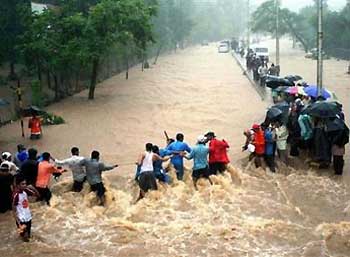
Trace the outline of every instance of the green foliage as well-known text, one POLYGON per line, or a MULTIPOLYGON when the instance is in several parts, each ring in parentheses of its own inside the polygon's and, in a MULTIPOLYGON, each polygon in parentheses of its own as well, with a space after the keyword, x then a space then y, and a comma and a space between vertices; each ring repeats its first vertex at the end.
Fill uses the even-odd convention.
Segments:
POLYGON ((41 82, 37 80, 33 80, 31 84, 32 100, 32 105, 38 106, 39 107, 43 107, 44 103, 43 95, 42 91, 42 87, 40 83, 41 82))
POLYGON ((51 113, 47 113, 45 112, 42 116, 42 124, 45 125, 57 125, 64 124, 65 122, 65 120, 61 117, 57 115, 51 113))

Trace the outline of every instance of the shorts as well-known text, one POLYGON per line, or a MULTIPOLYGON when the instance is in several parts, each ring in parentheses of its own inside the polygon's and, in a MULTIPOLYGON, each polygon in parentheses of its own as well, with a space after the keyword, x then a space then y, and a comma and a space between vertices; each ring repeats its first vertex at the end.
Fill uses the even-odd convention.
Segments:
POLYGON ((20 235, 22 237, 26 236, 29 237, 31 236, 31 220, 27 222, 20 222, 20 223, 19 225, 17 221, 16 224, 16 225, 18 229, 20 225, 26 225, 26 227, 20 235))
POLYGON ((222 162, 216 162, 209 164, 209 167, 210 175, 217 175, 217 172, 223 173, 226 169, 226 164, 222 162))
POLYGON ((208 167, 206 167, 202 169, 193 170, 192 175, 193 179, 198 179, 202 177, 207 178, 209 178, 210 173, 208 167))
POLYGON ((47 204, 50 205, 50 200, 52 196, 52 194, 49 188, 47 186, 46 188, 36 187, 36 188, 38 191, 40 195, 39 200, 40 201, 46 201, 47 204))
POLYGON ((37 140, 41 138, 41 134, 31 134, 30 137, 31 140, 37 140))
POLYGON ((142 172, 139 177, 139 185, 140 189, 144 192, 148 192, 150 190, 158 190, 157 185, 155 177, 153 173, 153 171, 145 171, 147 172, 142 172))
POLYGON ((86 180, 86 176, 82 181, 78 181, 74 180, 73 183, 73 189, 71 189, 75 192, 81 192, 83 188, 83 186, 86 180))
POLYGON ((101 182, 90 186, 92 191, 96 192, 96 194, 99 198, 103 197, 106 191, 106 190, 103 183, 101 182))

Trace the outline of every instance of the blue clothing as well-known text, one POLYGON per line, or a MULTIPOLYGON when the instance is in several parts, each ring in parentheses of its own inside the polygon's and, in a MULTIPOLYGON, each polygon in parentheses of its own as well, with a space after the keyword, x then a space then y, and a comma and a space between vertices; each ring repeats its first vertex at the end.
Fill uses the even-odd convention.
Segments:
POLYGON ((26 160, 27 160, 29 156, 28 157, 28 153, 25 149, 24 151, 18 152, 16 157, 17 157, 18 160, 22 163, 26 160))
POLYGON ((192 150, 190 154, 187 158, 188 159, 193 159, 194 161, 193 170, 197 170, 206 168, 207 166, 208 168, 208 161, 209 147, 208 147, 203 144, 197 144, 192 150))
POLYGON ((272 154, 273 156, 274 150, 274 143, 272 130, 268 128, 268 129, 265 130, 265 155, 271 156, 272 154))
POLYGON ((175 166, 183 165, 183 157, 178 154, 174 153, 176 152, 185 151, 189 153, 191 152, 191 148, 185 143, 180 141, 175 141, 168 146, 168 148, 167 152, 170 154, 174 154, 174 155, 171 159, 171 163, 175 166))

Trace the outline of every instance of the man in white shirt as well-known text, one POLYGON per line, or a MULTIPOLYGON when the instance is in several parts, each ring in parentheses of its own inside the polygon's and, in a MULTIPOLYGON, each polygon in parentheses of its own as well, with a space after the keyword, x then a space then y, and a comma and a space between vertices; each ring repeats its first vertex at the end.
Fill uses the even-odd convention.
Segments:
POLYGON ((69 168, 72 172, 73 178, 73 191, 75 192, 79 192, 82 190, 84 182, 86 181, 86 174, 85 169, 81 164, 82 160, 84 160, 84 157, 79 156, 79 150, 76 146, 71 149, 72 156, 71 157, 64 160, 57 160, 56 158, 55 162, 57 166, 68 166, 69 168))

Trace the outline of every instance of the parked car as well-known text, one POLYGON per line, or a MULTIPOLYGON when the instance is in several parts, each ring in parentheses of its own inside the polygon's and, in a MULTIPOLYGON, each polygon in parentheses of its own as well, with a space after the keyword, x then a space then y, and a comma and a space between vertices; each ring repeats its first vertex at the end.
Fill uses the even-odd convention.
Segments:
MULTIPOLYGON (((305 58, 309 58, 315 60, 319 59, 318 58, 318 49, 316 48, 314 48, 309 51, 311 52, 308 52, 305 56, 305 58)), ((323 59, 329 59, 329 57, 323 50, 322 57, 323 55, 323 59)))

